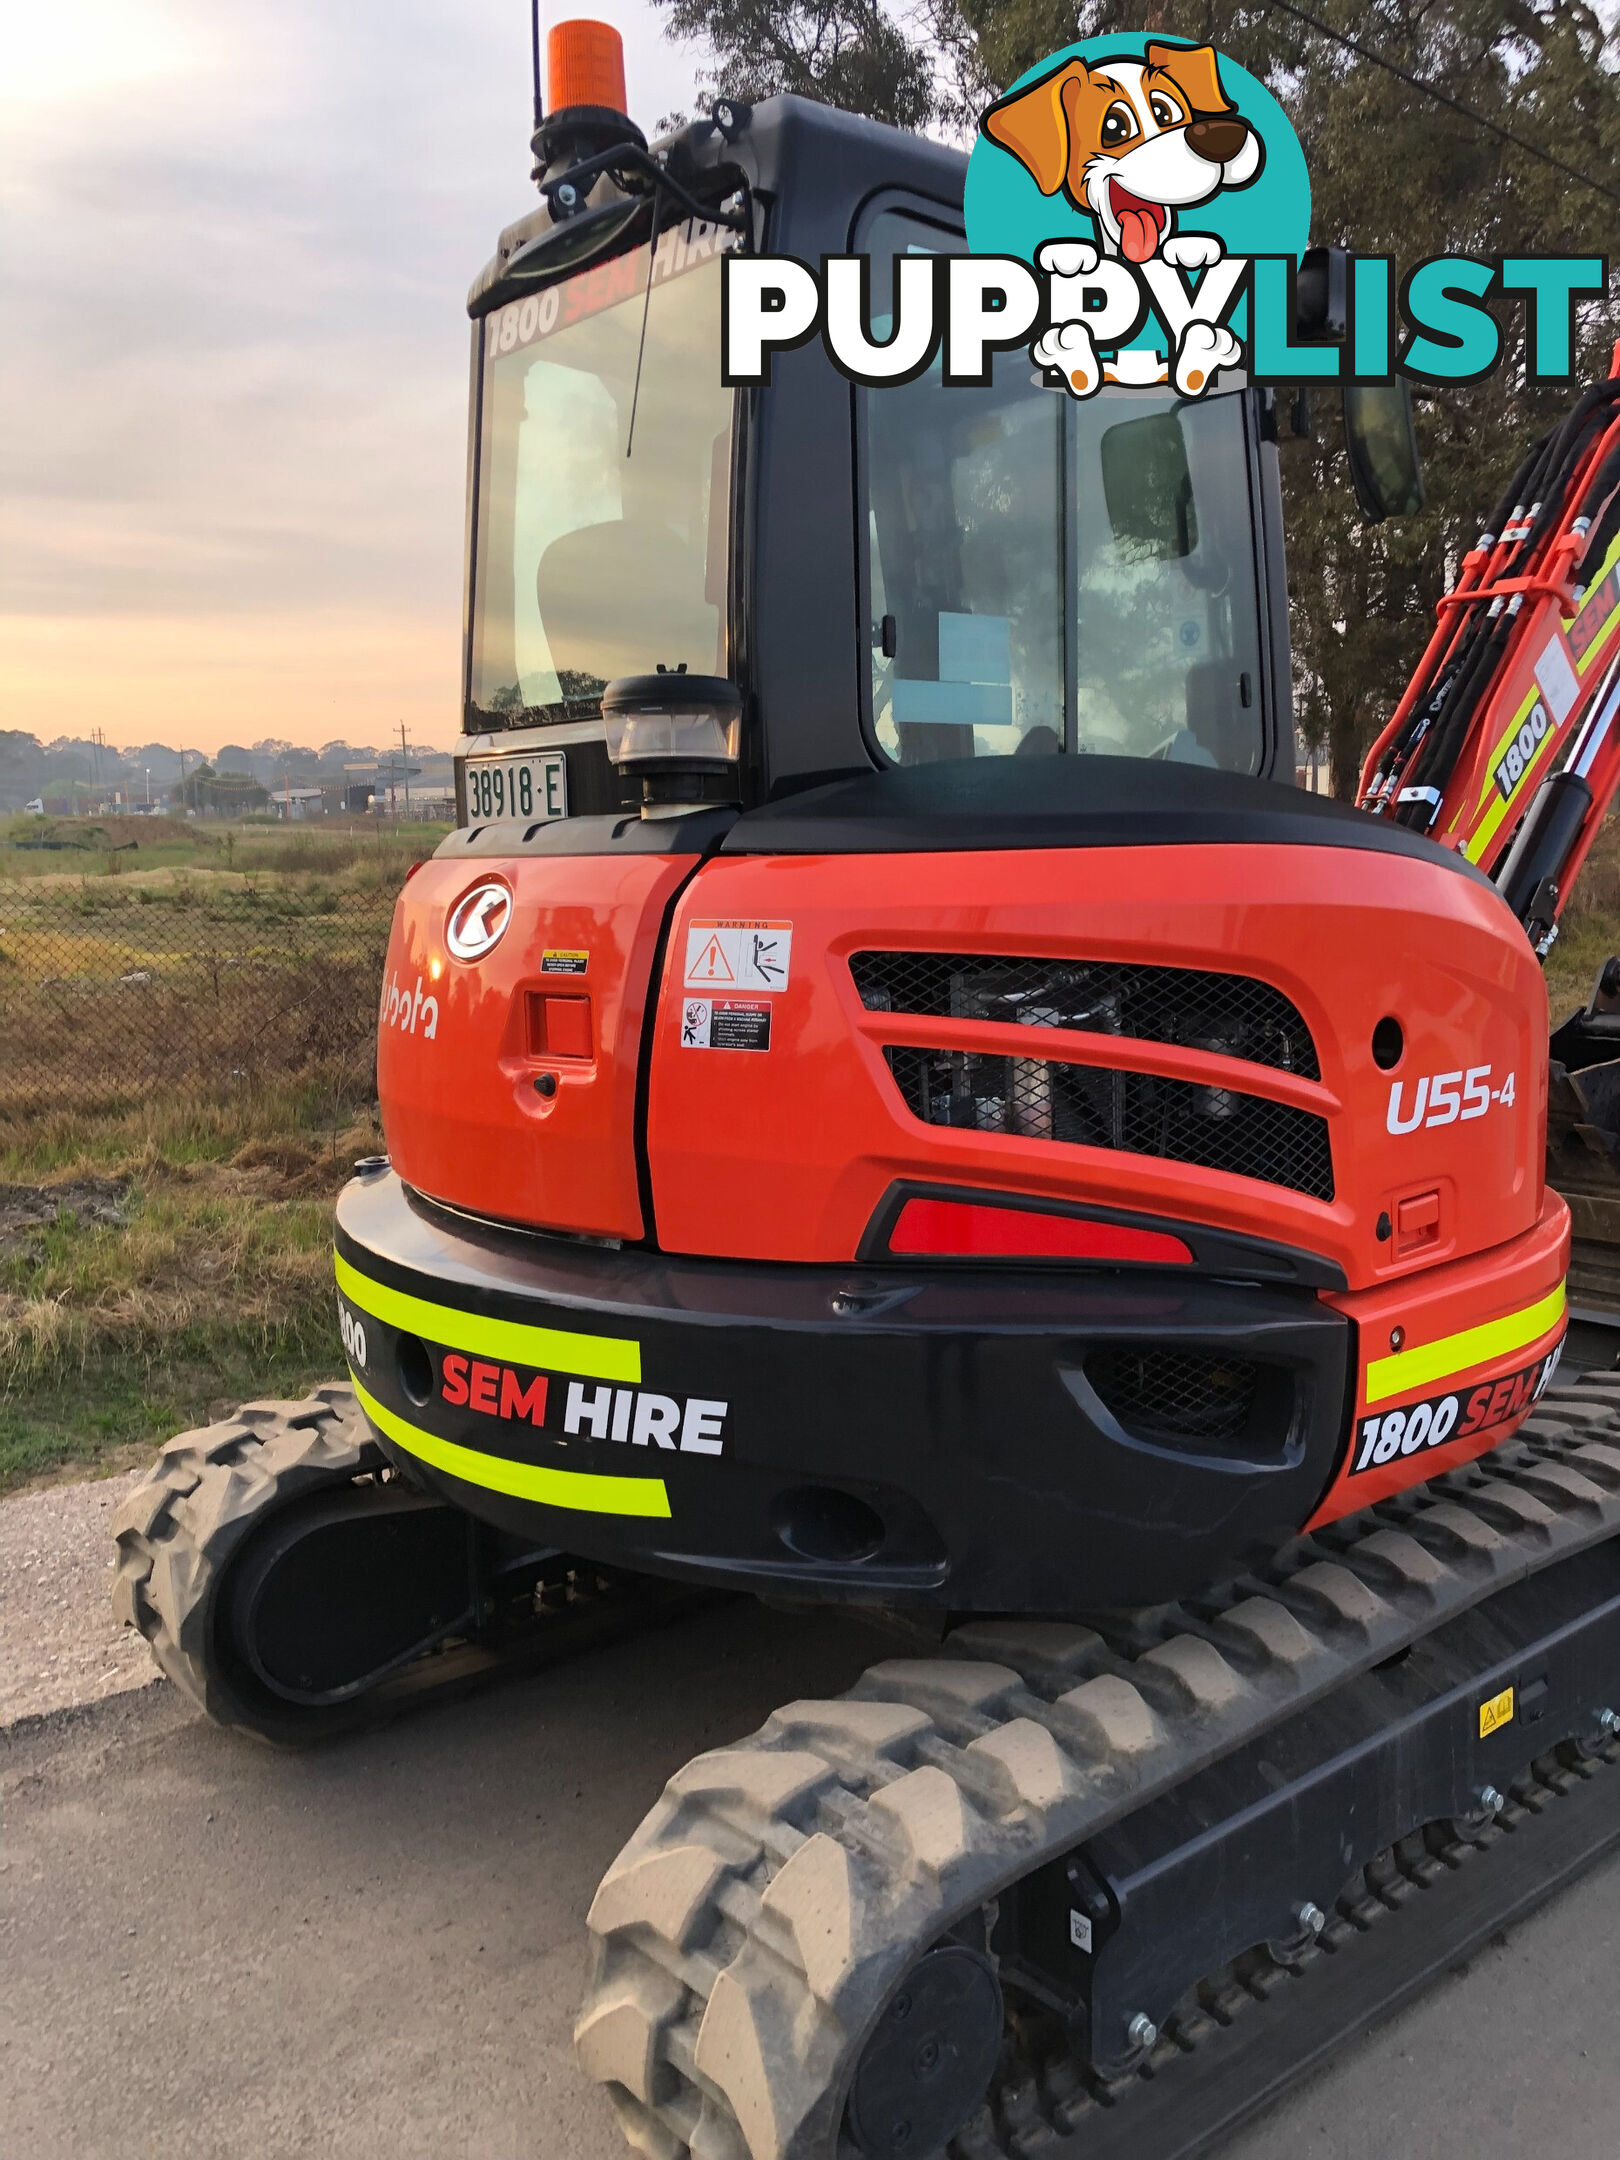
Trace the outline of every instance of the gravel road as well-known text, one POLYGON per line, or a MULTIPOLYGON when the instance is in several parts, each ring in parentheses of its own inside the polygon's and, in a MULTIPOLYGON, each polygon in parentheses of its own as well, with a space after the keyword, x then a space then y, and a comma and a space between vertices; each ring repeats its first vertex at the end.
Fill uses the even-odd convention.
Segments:
MULTIPOLYGON (((87 1531, 111 1510, 113 1486, 29 1496, 0 1507, 5 1576, 31 1553, 38 1629, 32 1638, 7 1585, 5 1700, 39 1704, 77 1683, 100 1700, 15 1721, 0 1737, 0 2116, 5 2151, 47 2160, 625 2160, 605 2105, 574 2069, 567 2037, 580 1990, 584 1914, 596 1879, 670 1772, 692 1753, 750 1729, 784 1697, 837 1690, 887 1644, 852 1623, 729 1607, 309 1756, 281 1756, 201 1723, 176 1694, 110 1647, 92 1608, 106 1581, 87 1531), (42 1524, 79 1524, 84 1548, 52 1591, 42 1524), (75 1649, 61 1620, 78 1610, 86 1641, 75 1649)), ((1612 1947, 1620 1932, 1620 1863, 1599 1870, 1238 2138, 1229 2160, 1506 2160, 1554 2141, 1562 2160, 1614 2160, 1620 2084, 1612 1947)))
POLYGON ((19 1719, 81 1705, 154 1682, 155 1669, 143 1641, 114 1624, 109 1601, 114 1559, 109 1527, 114 1511, 144 1473, 138 1469, 116 1478, 52 1486, 0 1502, 0 1733, 19 1719))

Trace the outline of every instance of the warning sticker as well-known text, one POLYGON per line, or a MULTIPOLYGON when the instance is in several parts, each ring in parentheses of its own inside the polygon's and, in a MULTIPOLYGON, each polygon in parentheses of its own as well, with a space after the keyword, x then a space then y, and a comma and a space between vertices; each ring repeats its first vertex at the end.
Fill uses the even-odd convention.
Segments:
POLYGON ((1579 683, 1560 637, 1555 633, 1549 640, 1535 666, 1536 680, 1556 724, 1562 724, 1575 703, 1579 693, 1579 683))
POLYGON ((579 950, 547 949, 542 954, 541 972, 547 974, 581 976, 587 972, 589 955, 587 951, 579 950))
POLYGON ((736 990, 775 992, 788 984, 793 924, 789 922, 706 921, 688 925, 685 964, 685 987, 690 990, 725 992, 736 990))
POLYGON ((683 1047, 764 1051, 770 1048, 772 1006, 760 1000, 690 999, 684 1000, 681 1039, 683 1047))
POLYGON ((1479 1706, 1479 1735, 1482 1740, 1513 1720, 1515 1704, 1514 1691, 1511 1686, 1479 1706))

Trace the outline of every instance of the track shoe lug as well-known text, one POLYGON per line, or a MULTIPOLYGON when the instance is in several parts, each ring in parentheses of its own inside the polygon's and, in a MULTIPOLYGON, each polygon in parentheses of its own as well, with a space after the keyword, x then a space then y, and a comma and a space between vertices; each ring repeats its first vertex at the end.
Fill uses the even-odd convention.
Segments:
POLYGON ((1021 1685, 1020 1675, 1006 1667, 942 1655, 936 1659, 886 1661, 870 1668, 857 1685, 860 1694, 910 1703, 945 1721, 956 1722, 963 1713, 989 1719, 1021 1685))
POLYGON ((1043 1815, 1078 1794, 1079 1782, 1049 1729, 1031 1719, 1019 1718, 971 1742, 966 1753, 993 1766, 998 1774, 991 1785, 1005 1810, 1023 1807, 1043 1815))
POLYGON ((1495 1516, 1512 1536, 1546 1534, 1558 1521, 1556 1512, 1533 1494, 1499 1476, 1485 1478, 1471 1499, 1490 1518, 1495 1516))
POLYGON ((764 1730, 793 1748, 812 1748, 838 1766, 870 1755, 891 1761, 908 1750, 931 1729, 927 1713, 907 1703, 872 1699, 797 1701, 773 1712, 764 1730))
POLYGON ((649 2107, 669 2096, 674 2074, 657 2059, 660 2034, 679 2012, 685 1993, 681 1983, 646 1960, 638 1959, 633 1968, 624 1969, 574 2028, 574 2044, 582 2065, 599 2081, 619 2085, 649 2107))
POLYGON ((1238 1603, 1221 1615, 1215 1625, 1217 1633, 1236 1637, 1242 1651, 1267 1663, 1293 1671, 1304 1669, 1319 1653, 1311 1638, 1295 1616, 1275 1600, 1256 1596, 1238 1603))
POLYGON ((905 1838, 913 1863, 932 1877, 942 1879, 971 1854, 977 1842, 977 1816, 964 1792, 943 1769, 927 1764, 874 1794, 870 1806, 894 1817, 905 1838))
POLYGON ((687 1798, 728 1799, 742 1809, 764 1817, 788 1810, 831 1780, 831 1772, 823 1759, 806 1751, 716 1750, 693 1759, 668 1781, 667 1792, 687 1798))
POLYGON ((1506 1541, 1499 1531, 1460 1503, 1452 1500, 1440 1500, 1426 1508, 1413 1523, 1413 1534, 1440 1554, 1448 1555, 1448 1564, 1455 1565, 1459 1553, 1481 1559, 1493 1558, 1505 1549, 1506 1541))
POLYGON ((971 1621, 952 1631, 948 1639, 949 1650, 1014 1668, 1028 1683, 1038 1680, 1055 1688, 1060 1674, 1086 1675, 1107 1652, 1102 1637, 1091 1629, 1054 1621, 971 1621))
POLYGON ((1388 1603, 1345 1566, 1336 1562, 1318 1561, 1302 1569, 1287 1582, 1284 1593, 1307 1606, 1310 1611, 1331 1626, 1338 1626, 1364 1641, 1391 1618, 1388 1603))
POLYGON ((1556 1463, 1535 1463, 1518 1472, 1517 1480, 1524 1489, 1547 1501, 1553 1507, 1599 1508, 1607 1496, 1602 1486, 1571 1465, 1556 1463))
POLYGON ((810 1989, 821 2001, 836 2001, 864 1951, 861 1933, 863 1913, 852 1857, 834 1838, 820 1832, 809 1839, 778 1872, 764 1894, 762 1908, 781 1920, 791 1935, 810 1989))
POLYGON ((1248 1685, 1214 1646, 1195 1636, 1180 1636, 1147 1651, 1139 1662, 1142 1669, 1167 1675, 1173 1682, 1182 1707, 1206 1717, 1217 1717, 1233 1707, 1249 1692, 1248 1685))
POLYGON ((1429 1597, 1448 1580, 1450 1571, 1423 1547, 1414 1536, 1403 1530, 1382 1529, 1362 1539, 1356 1549, 1357 1563, 1370 1562, 1402 1591, 1429 1597))
POLYGON ((783 2160, 802 2118, 794 2102, 807 2087, 810 2101, 816 2098, 816 2080, 804 2076, 787 2006, 763 1981, 750 1985, 729 1968, 719 1973, 705 2010, 695 2053, 696 2070, 728 2101, 750 2160, 783 2160))
POLYGON ((639 1926, 684 1952, 691 1929, 727 1868, 723 1858, 706 1846, 694 1844, 665 1849, 655 1849, 628 1860, 622 1855, 599 1886, 588 1914, 588 1927, 604 1938, 639 1926))
POLYGON ((1122 1766, 1134 1766, 1165 1745, 1166 1736, 1157 1716, 1141 1692, 1128 1681, 1114 1674, 1102 1674, 1061 1695, 1055 1707, 1068 1713, 1079 1729, 1084 1744, 1092 1754, 1122 1766))

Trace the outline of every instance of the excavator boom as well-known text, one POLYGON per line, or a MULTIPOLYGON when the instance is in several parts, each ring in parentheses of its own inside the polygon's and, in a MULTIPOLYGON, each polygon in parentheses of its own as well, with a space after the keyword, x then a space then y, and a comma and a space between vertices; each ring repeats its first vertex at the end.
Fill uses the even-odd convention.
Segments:
POLYGON ((1360 808, 1413 828, 1458 851, 1494 879, 1542 957, 1551 949, 1562 909, 1620 781, 1620 351, 1608 380, 1587 389, 1564 421, 1533 445, 1440 606, 1437 627, 1396 711, 1367 756, 1358 797, 1360 808))

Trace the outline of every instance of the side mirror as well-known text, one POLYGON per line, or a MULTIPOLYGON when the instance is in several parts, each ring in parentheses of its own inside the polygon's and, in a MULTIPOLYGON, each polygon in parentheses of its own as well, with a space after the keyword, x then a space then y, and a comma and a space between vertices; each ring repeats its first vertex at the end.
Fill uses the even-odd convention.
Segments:
POLYGON ((1423 508, 1425 496, 1408 383, 1401 380, 1388 384, 1346 385, 1342 392, 1345 441, 1353 487, 1360 507, 1369 522, 1412 515, 1423 508))

